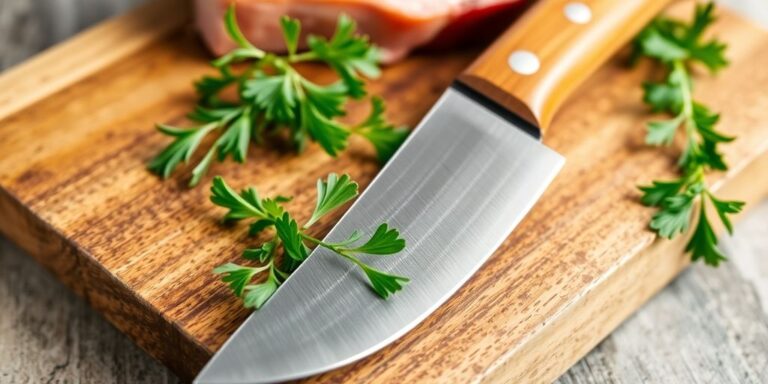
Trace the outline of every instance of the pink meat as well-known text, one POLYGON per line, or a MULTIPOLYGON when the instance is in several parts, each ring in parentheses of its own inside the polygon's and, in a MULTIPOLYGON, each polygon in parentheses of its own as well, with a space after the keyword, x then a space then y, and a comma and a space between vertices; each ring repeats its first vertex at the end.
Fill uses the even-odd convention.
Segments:
MULTIPOLYGON (((426 45, 442 47, 451 46, 495 34, 517 15, 522 8, 526 0, 236 0, 238 22, 246 37, 255 45, 268 51, 281 52, 285 49, 279 25, 279 18, 284 15, 300 19, 304 33, 326 35, 332 34, 339 14, 346 13, 357 21, 360 32, 367 35, 381 48, 384 62, 393 62, 403 57, 414 49, 426 45)), ((197 24, 207 44, 214 54, 221 55, 234 47, 223 26, 223 15, 232 0, 195 0, 197 24)))

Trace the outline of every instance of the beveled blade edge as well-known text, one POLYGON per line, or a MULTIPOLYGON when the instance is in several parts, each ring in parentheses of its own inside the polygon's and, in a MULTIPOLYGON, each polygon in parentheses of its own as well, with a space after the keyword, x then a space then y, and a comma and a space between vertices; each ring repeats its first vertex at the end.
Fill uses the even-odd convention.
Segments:
POLYGON ((369 290, 363 273, 326 250, 318 248, 281 287, 263 308, 253 313, 207 364, 196 379, 195 383, 247 383, 285 381, 309 376, 348 364, 381 349, 417 325, 458 290, 502 243, 542 194, 565 162, 561 156, 484 107, 453 89, 448 89, 392 159, 326 237, 327 241, 340 241, 354 229, 365 229, 369 234, 382 221, 400 230, 407 243, 406 249, 398 255, 362 257, 365 261, 384 271, 410 277, 412 282, 388 300, 380 300, 369 290))

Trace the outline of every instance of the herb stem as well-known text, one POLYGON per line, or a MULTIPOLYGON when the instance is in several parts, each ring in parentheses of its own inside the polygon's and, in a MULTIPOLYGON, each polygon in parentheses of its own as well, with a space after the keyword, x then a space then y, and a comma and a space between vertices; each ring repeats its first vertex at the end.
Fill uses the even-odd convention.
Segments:
POLYGON ((300 232, 301 237, 315 244, 326 248, 336 253, 341 254, 343 253, 333 244, 324 242, 323 241, 311 236, 306 234, 307 233, 302 232, 301 234, 300 232))
POLYGON ((292 63, 296 63, 309 61, 313 61, 318 59, 318 57, 316 53, 312 51, 307 51, 302 53, 293 55, 289 57, 289 61, 292 63))
POLYGON ((370 268, 358 258, 354 256, 345 250, 340 248, 333 244, 326 243, 318 239, 303 233, 302 232, 301 236, 306 239, 318 245, 330 250, 340 256, 348 260, 360 268, 364 271, 370 268))
POLYGON ((687 23, 663 17, 650 24, 641 32, 636 41, 637 54, 653 58, 667 68, 667 78, 661 82, 649 82, 644 85, 644 101, 655 111, 663 111, 675 116, 668 120, 649 122, 646 142, 651 145, 664 145, 673 143, 682 125, 684 145, 678 164, 680 174, 677 179, 668 181, 653 181, 652 185, 641 186, 643 203, 658 208, 649 226, 661 236, 669 238, 684 233, 695 223, 693 232, 685 248, 693 260, 703 259, 705 263, 715 266, 727 259, 717 247, 718 241, 713 228, 706 214, 707 200, 712 203, 712 207, 728 231, 733 232, 729 216, 741 212, 744 202, 717 199, 708 188, 706 177, 707 171, 725 171, 728 167, 718 148, 720 144, 729 142, 735 139, 715 130, 715 126, 719 120, 719 114, 713 112, 706 106, 694 100, 692 74, 688 68, 696 62, 715 72, 729 64, 724 54, 726 45, 716 39, 703 40, 703 32, 715 19, 713 2, 696 6, 693 22, 687 23), (694 218, 693 209, 698 202, 700 209, 698 220, 694 218))
MULTIPOLYGON (((676 75, 679 85, 682 102, 682 107, 681 114, 683 118, 686 140, 687 143, 685 151, 687 152, 697 144, 695 136, 695 123, 693 119, 693 98, 691 92, 692 87, 685 64, 682 60, 675 60, 672 64, 672 70, 676 75)), ((687 157, 683 155, 683 159, 687 157)))
POLYGON ((673 70, 679 75, 680 89, 683 101, 683 109, 682 113, 687 117, 692 117, 693 113, 693 100, 691 92, 692 86, 690 81, 688 72, 683 61, 681 60, 676 60, 672 62, 673 70))

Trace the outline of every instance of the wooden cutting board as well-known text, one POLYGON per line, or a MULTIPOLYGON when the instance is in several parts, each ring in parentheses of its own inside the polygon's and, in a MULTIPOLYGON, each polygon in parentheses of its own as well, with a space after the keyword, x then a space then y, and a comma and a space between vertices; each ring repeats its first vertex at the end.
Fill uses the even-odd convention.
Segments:
MULTIPOLYGON (((0 231, 39 261, 137 343, 184 378, 191 378, 249 314, 210 271, 215 265, 236 260, 248 242, 244 227, 221 227, 222 210, 208 203, 208 178, 196 189, 186 189, 185 171, 165 183, 144 170, 146 163, 168 140, 153 129, 155 122, 181 123, 194 101, 191 81, 210 71, 207 55, 191 28, 184 0, 160 0, 90 30, 2 75, 0 86, 0 231)), ((483 268, 452 299, 406 336, 367 359, 308 381, 319 382, 360 381, 397 382, 538 382, 554 380, 687 265, 682 239, 661 242, 646 228, 653 211, 638 204, 637 184, 673 175, 675 149, 664 152, 643 146, 643 124, 649 117, 641 100, 640 83, 655 71, 647 65, 628 70, 618 59, 595 74, 562 109, 544 142, 568 158, 566 167, 534 209, 483 268)), ((724 11, 715 31, 728 43, 732 65, 713 79, 702 75, 695 90, 698 98, 723 113, 721 128, 740 139, 723 148, 732 170, 710 177, 722 196, 756 202, 768 191, 768 33, 724 11)), ((348 172, 365 187, 379 169, 367 144, 354 140, 349 151, 334 160, 313 146, 300 157, 274 150, 254 149, 247 165, 217 164, 211 169, 237 187, 255 185, 266 194, 296 195, 292 208, 304 218, 312 211, 315 180, 331 172, 348 172)), ((386 69, 383 78, 372 84, 372 91, 385 97, 393 120, 414 126, 475 52, 418 56, 386 69)), ((324 70, 308 66, 307 71, 313 79, 331 78, 324 70)), ((341 213, 321 224, 323 234, 341 213)), ((365 106, 354 107, 352 117, 362 116, 365 106)))

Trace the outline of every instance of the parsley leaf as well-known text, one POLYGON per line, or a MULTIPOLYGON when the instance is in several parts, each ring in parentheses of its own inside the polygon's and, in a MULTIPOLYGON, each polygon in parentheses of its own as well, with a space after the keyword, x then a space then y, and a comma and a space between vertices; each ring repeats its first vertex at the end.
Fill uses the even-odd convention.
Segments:
POLYGON ((202 108, 203 105, 216 106, 222 104, 222 103, 218 96, 222 91, 237 81, 237 76, 233 75, 229 67, 225 66, 222 67, 218 67, 219 72, 218 76, 212 76, 206 75, 194 83, 194 86, 201 102, 196 108, 202 108))
POLYGON ((666 62, 672 62, 688 58, 688 52, 678 44, 678 42, 668 36, 665 36, 659 28, 653 28, 648 30, 645 36, 640 40, 643 53, 648 56, 666 62))
POLYGON ((372 99, 373 109, 368 119, 358 125, 349 125, 336 119, 345 115, 348 100, 361 98, 366 95, 364 79, 379 76, 378 51, 366 37, 357 34, 355 21, 343 14, 339 17, 336 30, 331 38, 307 36, 308 51, 298 53, 301 26, 298 20, 282 16, 280 24, 287 51, 286 56, 268 53, 252 45, 237 25, 234 3, 225 14, 225 24, 228 35, 238 45, 235 49, 210 63, 219 73, 205 76, 194 84, 200 100, 188 118, 203 125, 187 129, 160 125, 159 131, 175 140, 150 162, 148 169, 167 179, 181 162, 189 163, 205 138, 210 135, 218 137, 193 167, 189 185, 194 187, 201 181, 214 161, 224 161, 228 156, 240 164, 246 161, 250 142, 261 144, 265 136, 289 139, 297 152, 303 151, 309 141, 317 142, 330 156, 336 156, 346 149, 350 135, 359 135, 371 142, 380 161, 385 162, 402 142, 407 134, 407 130, 393 127, 383 116, 383 102, 377 98, 372 99), (338 75, 339 80, 330 84, 318 84, 306 78, 295 67, 303 62, 316 62, 326 65, 338 75), (234 95, 224 92, 234 87, 234 95))
POLYGON ((335 157, 340 152, 346 148, 348 136, 351 134, 341 124, 329 119, 310 103, 304 103, 302 106, 302 118, 301 127, 314 139, 323 147, 328 154, 335 157))
POLYGON ((354 128, 354 132, 364 137, 374 146, 380 163, 384 163, 391 157, 404 141, 408 134, 408 130, 404 127, 397 127, 386 121, 384 117, 385 108, 383 100, 377 97, 371 98, 371 111, 367 119, 354 128))
POLYGON ((225 27, 229 36, 240 48, 245 49, 258 49, 249 42, 240 29, 237 20, 235 10, 235 3, 231 3, 231 4, 228 10, 225 14, 225 27))
POLYGON ((264 116, 267 120, 279 123, 288 124, 292 122, 296 119, 296 113, 295 108, 298 102, 293 84, 293 80, 291 76, 287 74, 268 75, 260 71, 256 71, 252 78, 244 81, 241 96, 245 101, 251 103, 264 112, 264 116))
POLYGON ((239 116, 219 139, 216 146, 219 152, 219 160, 223 160, 227 154, 231 154, 234 159, 238 162, 243 163, 246 159, 252 126, 250 108, 246 107, 239 116))
POLYGON ((650 223, 650 227, 658 232, 661 237, 671 238, 677 234, 685 232, 688 228, 693 206, 693 194, 687 194, 671 196, 666 199, 662 206, 663 209, 657 212, 650 223))
POLYGON ((222 281, 229 284, 230 287, 237 296, 241 295, 245 287, 256 274, 260 272, 263 269, 242 266, 232 263, 228 263, 215 268, 213 272, 217 274, 223 274, 222 281))
POLYGON ((383 223, 378 227, 374 233, 366 243, 357 247, 349 249, 349 252, 356 253, 360 253, 376 255, 387 255, 399 252, 405 248, 405 240, 399 238, 399 233, 397 229, 389 228, 387 224, 383 223))
POLYGON ((672 119, 661 121, 655 121, 648 123, 647 127, 648 131, 645 142, 650 145, 667 145, 672 144, 679 126, 684 117, 685 116, 680 115, 672 119))
POLYGON ((356 23, 343 13, 339 18, 336 30, 330 40, 316 36, 309 36, 308 45, 317 58, 327 63, 339 74, 353 98, 359 98, 365 95, 364 84, 360 77, 361 74, 374 78, 379 76, 379 69, 377 64, 379 60, 378 50, 369 43, 367 37, 355 35, 356 23))
POLYGON ((690 240, 685 249, 687 252, 691 252, 693 261, 703 259, 706 264, 713 266, 717 266, 722 261, 728 260, 717 247, 718 240, 713 230, 706 214, 705 206, 702 202, 698 223, 690 240))
POLYGON ((327 180, 318 180, 317 185, 317 200, 315 208, 312 215, 307 223, 304 227, 309 227, 325 215, 347 202, 355 198, 358 194, 358 184, 351 180, 350 176, 345 174, 340 177, 334 173, 328 175, 327 180))
POLYGON ((266 301, 274 294, 278 287, 276 279, 270 276, 265 283, 254 285, 249 285, 245 287, 246 293, 243 298, 243 303, 245 308, 253 308, 257 309, 261 308, 266 301))
POLYGON ((668 69, 667 77, 661 82, 651 82, 644 84, 644 101, 653 112, 665 112, 675 116, 668 120, 648 122, 646 141, 649 145, 671 145, 679 131, 683 132, 685 144, 679 160, 681 175, 679 179, 670 181, 654 181, 652 185, 639 187, 642 192, 641 203, 659 208, 650 221, 650 228, 663 237, 670 238, 687 231, 694 219, 694 202, 699 201, 698 219, 686 249, 693 261, 702 259, 706 264, 716 266, 726 258, 717 247, 718 241, 706 212, 709 201, 728 232, 732 233, 733 229, 729 216, 741 212, 744 202, 719 200, 707 188, 705 173, 714 170, 727 170, 727 165, 719 148, 720 144, 729 142, 735 139, 715 129, 721 117, 693 98, 693 81, 689 67, 695 64, 700 64, 715 72, 729 64, 724 55, 726 45, 715 39, 703 41, 704 33, 715 19, 713 2, 696 7, 692 23, 688 23, 663 17, 658 18, 644 29, 635 40, 633 57, 645 56, 655 59, 668 69))
POLYGON ((260 308, 295 269, 310 256, 310 245, 323 247, 360 268, 368 279, 372 290, 384 299, 402 289, 409 279, 405 277, 386 273, 363 262, 360 257, 364 255, 392 255, 405 249, 405 240, 401 238, 398 230, 390 227, 385 223, 379 225, 367 240, 359 245, 355 245, 362 237, 362 231, 353 231, 343 242, 327 243, 308 234, 308 228, 320 218, 356 197, 358 193, 358 184, 347 175, 330 174, 325 180, 321 179, 317 181, 317 202, 312 217, 302 228, 281 204, 291 200, 285 197, 261 198, 254 188, 247 188, 238 193, 220 177, 214 177, 211 189, 211 202, 229 210, 223 218, 230 221, 249 219, 249 235, 253 236, 274 227, 274 235, 270 239, 256 247, 244 249, 243 258, 260 263, 260 267, 248 267, 227 263, 214 269, 214 273, 221 274, 223 282, 228 284, 236 296, 241 297, 246 308, 260 308), (261 273, 267 274, 266 280, 258 284, 250 284, 261 273), (281 255, 280 248, 282 252, 280 267, 276 266, 281 255))
POLYGON ((188 162, 202 141, 209 133, 218 128, 217 123, 212 123, 199 127, 186 129, 178 128, 162 124, 158 126, 158 130, 165 134, 176 138, 173 143, 160 153, 148 166, 150 170, 159 174, 165 177, 169 177, 172 172, 181 161, 188 162))
POLYGON ((309 252, 303 241, 303 237, 296 221, 291 218, 287 212, 275 221, 275 227, 280 240, 282 240, 286 254, 290 257, 297 261, 303 261, 309 256, 309 252))
POLYGON ((720 200, 713 196, 714 195, 709 194, 710 199, 718 215, 725 227, 729 234, 732 234, 733 228, 730 220, 728 217, 728 215, 740 213, 746 203, 739 201, 730 201, 720 200))
POLYGON ((371 283, 371 288, 382 298, 386 299, 391 295, 402 289, 404 285, 410 281, 408 278, 400 276, 388 274, 373 268, 364 264, 360 264, 361 267, 371 283))
POLYGON ((642 55, 656 59, 670 65, 675 62, 698 63, 703 65, 713 72, 717 71, 727 66, 728 62, 724 55, 726 45, 716 39, 711 39, 707 41, 702 41, 705 30, 715 21, 714 12, 714 3, 710 2, 706 4, 698 4, 695 9, 693 21, 688 24, 678 20, 661 17, 654 21, 639 34, 634 45, 636 51, 634 56, 642 55))
POLYGON ((216 205, 230 209, 224 217, 225 221, 236 221, 248 218, 271 219, 264 211, 257 193, 255 189, 251 188, 247 188, 239 194, 232 189, 220 176, 214 178, 211 189, 211 201, 216 205))
POLYGON ((679 180, 674 180, 672 181, 653 181, 652 186, 640 186, 639 189, 644 193, 641 199, 642 203, 649 206, 660 206, 666 199, 676 195, 683 185, 683 182, 679 180))
POLYGON ((242 256, 246 259, 251 260, 257 260, 261 262, 267 261, 269 257, 271 257, 275 249, 276 241, 272 240, 263 244, 257 248, 253 248, 245 249, 242 256))
POLYGON ((350 244, 357 242, 361 236, 357 230, 345 240, 338 243, 319 243, 332 250, 341 256, 349 260, 359 267, 370 281, 372 290, 381 297, 385 299, 391 295, 402 289, 402 287, 410 281, 408 278, 396 275, 392 275, 378 270, 362 262, 356 255, 364 254, 375 255, 389 255, 397 253, 401 251, 405 248, 405 240, 399 237, 399 232, 395 229, 390 227, 385 223, 378 226, 374 233, 364 244, 357 246, 353 246, 350 244))
POLYGON ((714 15, 714 3, 711 2, 704 5, 697 6, 695 12, 694 19, 684 35, 683 40, 689 48, 691 58, 703 64, 714 72, 728 65, 728 62, 724 54, 727 45, 715 39, 705 42, 699 42, 703 33, 716 19, 714 15))
POLYGON ((281 27, 283 31, 284 38, 288 52, 291 56, 295 55, 297 50, 301 27, 300 23, 295 19, 286 16, 282 16, 280 20, 281 27))
POLYGON ((683 97, 679 85, 674 78, 670 76, 668 80, 662 83, 657 83, 647 82, 643 84, 644 92, 644 97, 643 101, 650 106, 653 112, 667 112, 677 114, 682 109, 683 97))

